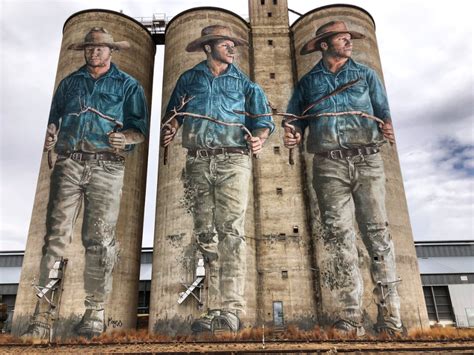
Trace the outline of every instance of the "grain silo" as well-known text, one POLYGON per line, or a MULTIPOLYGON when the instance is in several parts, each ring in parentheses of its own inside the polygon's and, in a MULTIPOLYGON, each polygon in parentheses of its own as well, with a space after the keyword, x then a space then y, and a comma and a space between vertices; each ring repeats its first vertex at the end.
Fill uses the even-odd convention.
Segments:
MULTIPOLYGON (((408 328, 422 327, 427 325, 427 316, 421 284, 406 200, 397 152, 396 145, 385 144, 382 148, 382 152, 386 181, 386 208, 388 216, 389 228, 395 248, 397 271, 397 275, 401 277, 401 282, 398 287, 401 303, 401 318, 404 324, 408 328)), ((358 7, 350 5, 329 5, 309 12, 297 20, 291 27, 294 49, 295 71, 298 81, 322 58, 320 52, 316 51, 308 55, 300 55, 300 51, 304 44, 315 36, 315 31, 322 25, 332 21, 344 21, 347 27, 364 35, 365 39, 353 40, 353 59, 375 70, 383 82, 383 74, 379 56, 374 21, 370 14, 358 7)), ((321 272, 331 255, 327 255, 321 239, 321 224, 316 197, 311 185, 312 178, 312 155, 305 153, 306 163, 306 178, 307 190, 310 195, 309 203, 311 227, 315 244, 315 252, 316 268, 321 272)), ((376 314, 377 308, 374 303, 375 296, 371 293, 375 286, 372 282, 369 271, 371 263, 365 247, 358 237, 359 264, 363 274, 364 288, 363 303, 365 307, 365 316, 366 328, 371 328, 376 321, 376 314)), ((332 313, 338 302, 332 298, 328 288, 319 277, 318 286, 321 297, 318 309, 320 318, 325 319, 332 313)), ((397 117, 392 118, 396 123, 397 117)))
MULTIPOLYGON (((136 326, 137 291, 138 287, 148 149, 148 139, 126 152, 120 151, 125 158, 125 163, 108 147, 106 153, 93 156, 83 137, 72 143, 77 149, 58 152, 61 148, 57 146, 54 154, 43 153, 30 226, 13 322, 13 333, 20 335, 24 333, 35 310, 40 290, 32 287, 40 279, 39 270, 46 233, 58 222, 52 222, 48 209, 52 172, 57 171, 59 161, 71 161, 91 169, 80 182, 73 182, 77 189, 74 195, 64 199, 78 207, 73 232, 58 238, 58 243, 64 244, 64 252, 59 252, 67 261, 67 266, 52 279, 46 278, 46 282, 57 280, 61 281, 53 287, 56 294, 61 293, 60 299, 53 298, 56 307, 52 315, 43 317, 41 321, 45 327, 53 327, 50 336, 75 336, 75 328, 85 311, 85 301, 94 285, 86 292, 84 282, 85 252, 80 233, 83 228, 82 238, 108 240, 108 251, 100 255, 96 270, 112 267, 113 284, 111 290, 106 292, 105 304, 101 303, 100 308, 105 308, 105 324, 107 330, 130 329, 136 326), (118 197, 119 213, 115 228, 114 223, 98 219, 94 221, 94 216, 102 216, 107 196, 91 192, 92 178, 99 167, 113 175, 117 173, 118 164, 126 165, 122 188, 120 178, 112 195, 118 197), (89 213, 89 222, 84 224, 83 213, 89 213), (52 170, 48 165, 48 160, 57 166, 52 170), (89 207, 95 203, 99 205, 96 210, 89 207), (47 218, 50 224, 47 228, 47 218)), ((79 105, 77 111, 60 118, 58 140, 60 146, 66 137, 61 138, 61 131, 66 132, 80 119, 85 118, 84 125, 75 128, 84 132, 93 130, 97 141, 107 141, 105 137, 109 132, 127 130, 128 120, 135 112, 132 104, 123 102, 123 97, 133 97, 123 92, 126 88, 137 91, 140 99, 140 119, 145 131, 149 125, 154 59, 156 47, 149 32, 136 20, 117 12, 93 9, 79 12, 71 16, 64 25, 62 42, 56 78, 55 92, 63 79, 84 66, 86 45, 99 44, 112 49, 112 63, 125 74, 120 74, 115 67, 102 76, 94 79, 90 88, 64 89, 66 102, 79 105), (105 131, 96 131, 97 125, 105 127, 105 131), (116 75, 113 82, 110 75, 116 75)), ((59 186, 53 183, 53 191, 65 191, 63 185, 59 186)), ((91 243, 88 247, 98 251, 100 247, 91 243)), ((51 298, 51 294, 47 293, 42 299, 51 298)), ((59 220, 68 221, 64 214, 59 220)), ((48 308, 39 307, 41 312, 48 308)))
MULTIPOLYGON (((206 311, 209 306, 207 296, 207 279, 179 304, 180 294, 187 291, 197 278, 196 271, 199 259, 193 232, 193 221, 189 210, 191 207, 185 195, 184 186, 184 169, 186 158, 186 150, 182 147, 181 134, 180 132, 173 143, 169 146, 166 165, 164 164, 163 149, 161 149, 157 196, 157 204, 152 284, 150 304, 150 318, 149 323, 150 331, 157 331, 172 334, 189 332, 192 321, 206 311)), ((168 24, 166 28, 163 91, 163 117, 172 91, 180 75, 205 59, 204 51, 199 51, 190 53, 185 50, 188 43, 201 36, 201 31, 204 27, 212 25, 225 25, 232 31, 233 35, 248 41, 249 37, 249 26, 242 18, 226 10, 215 8, 203 7, 188 10, 177 15, 168 24)), ((256 284, 254 215, 252 186, 250 186, 248 205, 245 217, 245 234, 247 238, 247 269, 245 289, 245 296, 248 312, 241 320, 254 324, 257 306, 256 301, 256 284)), ((250 55, 248 47, 240 46, 237 51, 236 64, 243 72, 248 74, 250 69, 250 55)))

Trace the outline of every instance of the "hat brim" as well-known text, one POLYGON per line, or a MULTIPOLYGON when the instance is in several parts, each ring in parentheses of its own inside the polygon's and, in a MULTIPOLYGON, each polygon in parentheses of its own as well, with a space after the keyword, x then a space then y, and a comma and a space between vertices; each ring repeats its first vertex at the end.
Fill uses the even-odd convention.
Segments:
POLYGON ((88 42, 78 43, 72 44, 67 47, 68 50, 83 50, 85 47, 90 46, 106 46, 116 50, 120 50, 129 49, 131 44, 127 41, 121 41, 119 42, 106 43, 88 42))
POLYGON ((330 32, 327 32, 315 37, 309 41, 301 48, 300 53, 301 55, 305 55, 316 51, 320 51, 321 50, 320 43, 325 39, 331 36, 341 33, 347 33, 351 34, 352 39, 361 39, 365 38, 365 35, 355 31, 334 31, 330 32))
POLYGON ((239 38, 219 35, 205 35, 189 43, 186 47, 186 51, 189 52, 194 52, 201 51, 202 49, 203 44, 213 40, 221 40, 219 39, 229 40, 233 42, 235 46, 248 46, 248 42, 245 40, 239 38))

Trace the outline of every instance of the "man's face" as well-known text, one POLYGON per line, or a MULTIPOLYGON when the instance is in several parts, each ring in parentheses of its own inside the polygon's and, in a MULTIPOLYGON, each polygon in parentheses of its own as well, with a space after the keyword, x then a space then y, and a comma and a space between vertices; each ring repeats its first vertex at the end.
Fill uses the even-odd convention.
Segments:
POLYGON ((328 45, 327 54, 337 57, 344 58, 350 58, 352 53, 352 41, 350 33, 341 33, 336 35, 335 35, 328 40, 328 45))
POLYGON ((215 60, 227 64, 233 63, 235 51, 235 46, 233 42, 229 40, 219 40, 211 46, 211 57, 215 60))
POLYGON ((106 67, 110 65, 111 60, 111 56, 112 50, 107 46, 87 46, 84 50, 85 59, 87 66, 96 68, 97 67, 106 67))

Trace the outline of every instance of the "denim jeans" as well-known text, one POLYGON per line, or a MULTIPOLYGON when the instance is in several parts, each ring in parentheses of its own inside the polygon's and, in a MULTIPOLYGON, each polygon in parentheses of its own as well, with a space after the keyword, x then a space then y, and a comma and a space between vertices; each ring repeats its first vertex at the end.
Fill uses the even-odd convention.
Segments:
POLYGON ((246 246, 244 232, 245 215, 247 206, 249 185, 251 173, 251 165, 250 156, 230 153, 208 157, 186 157, 185 195, 191 210, 194 222, 194 232, 198 247, 209 263, 208 302, 210 309, 219 309, 237 312, 244 312, 245 305, 244 294, 246 269, 246 246))
POLYGON ((47 214, 45 243, 43 247, 43 254, 40 267, 40 286, 47 283, 49 271, 55 260, 64 255, 65 249, 71 240, 74 226, 82 205, 84 209, 82 229, 82 241, 85 251, 84 288, 86 292, 85 308, 94 309, 103 309, 106 298, 112 287, 112 272, 118 254, 115 231, 120 205, 124 173, 124 162, 98 161, 93 160, 81 162, 67 158, 56 162, 51 178, 51 188, 47 214))
MULTIPOLYGON (((371 275, 375 284, 379 282, 390 287, 389 296, 385 299, 390 311, 382 317, 387 320, 400 324, 400 303, 395 282, 397 278, 393 244, 388 228, 388 222, 385 205, 385 176, 381 153, 376 154, 335 160, 315 155, 313 159, 313 184, 319 203, 324 230, 323 238, 327 256, 321 268, 321 280, 331 291, 334 298, 341 306, 339 318, 360 322, 362 317, 362 306, 363 282, 358 263, 358 254, 356 246, 356 232, 354 224, 354 216, 371 259, 371 275)), ((373 291, 377 297, 378 286, 373 291)))

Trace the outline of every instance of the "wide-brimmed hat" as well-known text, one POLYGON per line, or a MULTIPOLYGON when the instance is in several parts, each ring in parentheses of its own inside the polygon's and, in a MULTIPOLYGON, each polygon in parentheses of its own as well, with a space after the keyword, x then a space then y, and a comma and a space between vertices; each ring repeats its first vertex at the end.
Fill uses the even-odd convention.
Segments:
POLYGON ((317 51, 321 51, 320 43, 325 39, 333 35, 341 33, 349 33, 353 39, 361 39, 366 37, 362 34, 355 31, 349 31, 346 25, 343 21, 331 21, 319 27, 316 32, 315 37, 309 41, 301 48, 300 53, 302 55, 308 54, 317 51))
POLYGON ((114 42, 112 35, 108 33, 108 31, 102 27, 94 27, 85 35, 84 42, 72 44, 68 46, 68 50, 82 50, 88 46, 107 46, 113 49, 117 50, 126 49, 130 48, 130 43, 127 41, 114 42))
POLYGON ((239 38, 233 36, 229 28, 225 26, 219 25, 212 25, 203 28, 201 32, 201 37, 189 43, 186 48, 186 52, 194 52, 202 50, 202 46, 206 43, 213 40, 223 39, 232 41, 235 46, 248 45, 248 43, 246 40, 239 38))

